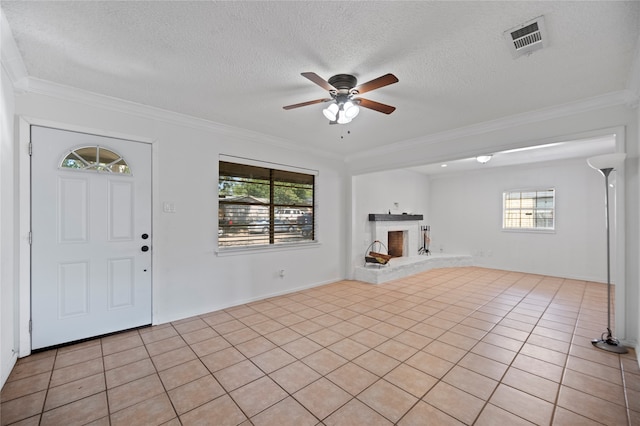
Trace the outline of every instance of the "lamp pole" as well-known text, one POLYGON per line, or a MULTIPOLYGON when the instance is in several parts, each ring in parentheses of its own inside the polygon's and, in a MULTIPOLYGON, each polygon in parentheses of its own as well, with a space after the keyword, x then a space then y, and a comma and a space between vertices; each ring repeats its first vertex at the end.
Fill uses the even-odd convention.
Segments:
POLYGON ((610 154, 588 159, 588 164, 593 168, 600 171, 605 179, 605 212, 606 234, 607 264, 607 332, 602 334, 601 339, 593 339, 592 344, 596 347, 603 350, 620 354, 629 352, 612 334, 611 329, 611 292, 610 263, 610 229, 609 206, 609 175, 614 169, 613 163, 617 163, 622 164, 626 155, 624 154, 610 154))

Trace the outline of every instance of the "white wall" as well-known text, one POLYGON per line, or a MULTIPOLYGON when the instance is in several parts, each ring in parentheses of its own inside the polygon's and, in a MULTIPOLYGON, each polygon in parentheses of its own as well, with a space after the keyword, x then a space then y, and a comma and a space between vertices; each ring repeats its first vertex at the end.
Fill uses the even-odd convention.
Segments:
POLYGON ((382 214, 387 213, 398 214, 405 213, 420 214, 424 216, 423 224, 428 224, 429 178, 423 174, 404 170, 395 170, 385 172, 371 173, 352 177, 352 231, 351 276, 353 276, 355 266, 363 264, 365 252, 373 240, 371 234, 371 226, 368 220, 368 213, 375 213, 382 214), (399 204, 397 209, 395 203, 399 204))
MULTIPOLYGON (((566 105, 539 112, 526 117, 510 117, 490 123, 484 123, 476 128, 460 129, 440 135, 429 135, 379 150, 371 150, 348 159, 350 174, 358 175, 471 157, 481 154, 554 142, 571 140, 605 134, 609 129, 624 128, 626 136, 624 149, 627 153, 624 176, 625 198, 624 283, 624 292, 627 297, 619 301, 625 303, 625 316, 619 319, 626 333, 616 336, 631 344, 640 343, 640 271, 638 267, 640 256, 640 189, 639 162, 640 142, 638 106, 616 104, 597 106, 599 100, 588 100, 572 108, 566 105)), ((430 216, 432 228, 432 250, 439 249, 439 230, 433 222, 434 218, 430 216)), ((445 243, 444 250, 450 251, 455 248, 445 243)))
MULTIPOLYGON (((128 112, 126 106, 115 108, 39 95, 32 93, 16 96, 16 113, 31 123, 117 136, 152 142, 153 160, 153 322, 157 324, 207 312, 278 294, 340 280, 345 276, 346 243, 344 218, 348 216, 345 205, 345 174, 343 162, 277 146, 259 135, 163 113, 145 115, 143 107, 128 112), (220 154, 230 155, 317 170, 317 244, 294 249, 266 250, 230 255, 217 255, 217 200, 218 158, 220 154), (175 204, 176 213, 163 213, 162 204, 169 201, 175 204), (285 269, 285 277, 280 277, 276 271, 285 269)), ((20 134, 19 150, 24 151, 27 140, 20 134)), ((28 282, 21 282, 20 293, 28 292, 28 282)), ((28 211, 20 211, 20 219, 28 222, 28 211)), ((21 189, 25 187, 25 172, 21 169, 21 189)))
POLYGON ((473 255, 475 264, 479 266, 600 282, 606 282, 606 254, 603 201, 604 197, 604 181, 601 175, 589 167, 583 159, 538 165, 494 168, 458 176, 432 177, 431 185, 430 210, 432 247, 437 252, 441 247, 444 252, 473 255), (545 189, 551 187, 556 188, 556 231, 552 233, 515 232, 502 230, 502 193, 509 190, 528 189, 545 189))
MULTIPOLYGON (((426 187, 428 201, 430 181, 423 177, 396 171, 388 175, 379 171, 454 159, 502 149, 532 145, 569 135, 617 126, 626 126, 628 159, 625 176, 627 209, 626 266, 627 300, 625 321, 628 339, 638 341, 640 326, 639 256, 640 166, 639 112, 621 104, 598 109, 588 108, 555 116, 544 111, 542 119, 514 120, 509 126, 489 125, 485 129, 419 138, 404 147, 393 146, 382 152, 368 152, 366 156, 349 159, 347 174, 342 163, 300 151, 263 143, 257 135, 217 126, 185 124, 179 117, 160 118, 124 107, 100 106, 102 102, 69 101, 29 93, 15 98, 16 112, 35 124, 59 125, 75 130, 95 131, 110 135, 133 137, 153 142, 154 170, 154 321, 158 323, 302 287, 315 285, 341 278, 365 250, 366 213, 388 211, 397 200, 401 210, 425 214, 425 222, 432 222, 427 201, 416 207, 414 199, 426 187), (320 170, 318 204, 320 246, 310 249, 279 252, 272 251, 221 257, 215 255, 215 226, 216 203, 217 154, 237 155, 320 170), (174 201, 177 207, 176 214, 163 214, 161 210, 162 201, 174 201), (389 175, 406 183, 401 190, 386 187, 389 175), (288 271, 284 279, 278 278, 274 272, 280 269, 288 271), (377 190, 371 182, 384 186, 385 191, 377 190), (347 220, 353 209, 352 221, 347 220)), ((15 359, 12 350, 20 328, 20 351, 24 353, 28 300, 28 280, 24 279, 24 240, 16 229, 22 230, 29 219, 22 208, 28 187, 28 161, 24 157, 24 138, 16 145, 11 145, 13 95, 3 69, 2 80, 2 144, 0 148, 1 183, 0 208, 0 346, 0 373, 3 381, 15 359), (17 308, 13 291, 19 279, 20 323, 16 323, 17 308)), ((443 248, 448 251, 454 248, 446 243, 443 248)))
POLYGON ((0 254, 0 388, 3 386, 17 358, 13 349, 17 350, 17 331, 16 316, 17 308, 15 291, 17 282, 15 270, 15 264, 14 249, 16 245, 16 235, 14 231, 14 194, 14 121, 13 117, 14 107, 14 100, 13 87, 4 67, 0 67, 1 73, 0 112, 0 254))

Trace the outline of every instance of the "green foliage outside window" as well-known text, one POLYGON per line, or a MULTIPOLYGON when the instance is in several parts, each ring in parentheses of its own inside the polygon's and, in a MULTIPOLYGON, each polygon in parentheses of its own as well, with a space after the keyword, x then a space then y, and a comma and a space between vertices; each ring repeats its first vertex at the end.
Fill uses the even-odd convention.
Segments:
POLYGON ((220 161, 218 186, 219 198, 219 209, 218 213, 219 229, 218 236, 219 246, 245 246, 265 244, 278 244, 314 240, 314 197, 315 175, 228 162, 220 161))

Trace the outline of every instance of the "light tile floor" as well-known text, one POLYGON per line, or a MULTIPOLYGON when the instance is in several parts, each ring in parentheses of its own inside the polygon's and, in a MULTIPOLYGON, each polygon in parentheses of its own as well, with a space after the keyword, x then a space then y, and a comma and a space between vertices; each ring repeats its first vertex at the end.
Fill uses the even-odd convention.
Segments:
POLYGON ((606 285, 473 267, 434 270, 378 286, 352 281, 344 281, 157 326, 130 331, 20 358, 1 393, 1 425, 110 425, 350 425, 549 425, 640 425, 640 371, 633 351, 623 356, 593 348, 589 340, 600 335, 606 325, 606 285))

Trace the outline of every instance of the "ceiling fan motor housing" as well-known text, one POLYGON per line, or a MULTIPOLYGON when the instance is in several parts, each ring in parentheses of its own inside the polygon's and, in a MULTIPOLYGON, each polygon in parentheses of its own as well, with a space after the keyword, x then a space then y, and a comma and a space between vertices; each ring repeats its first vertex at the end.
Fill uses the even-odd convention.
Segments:
POLYGON ((357 79, 355 76, 347 74, 338 74, 333 76, 328 80, 329 84, 336 88, 340 92, 344 91, 348 93, 352 89, 357 86, 357 79))

